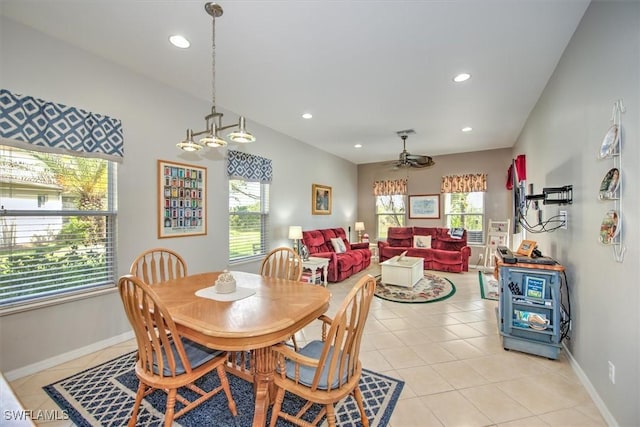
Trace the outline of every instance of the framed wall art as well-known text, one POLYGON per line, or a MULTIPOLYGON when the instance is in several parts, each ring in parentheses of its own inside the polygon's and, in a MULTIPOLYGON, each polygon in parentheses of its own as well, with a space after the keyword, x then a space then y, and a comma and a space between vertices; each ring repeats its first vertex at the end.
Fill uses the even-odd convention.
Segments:
POLYGON ((332 187, 316 184, 312 184, 312 214, 317 215, 331 214, 332 210, 332 187))
POLYGON ((417 195, 409 196, 409 218, 416 219, 440 219, 440 194, 433 194, 431 195, 417 195))
POLYGON ((206 201, 206 168, 180 163, 158 160, 158 238, 182 237, 207 234, 206 201))

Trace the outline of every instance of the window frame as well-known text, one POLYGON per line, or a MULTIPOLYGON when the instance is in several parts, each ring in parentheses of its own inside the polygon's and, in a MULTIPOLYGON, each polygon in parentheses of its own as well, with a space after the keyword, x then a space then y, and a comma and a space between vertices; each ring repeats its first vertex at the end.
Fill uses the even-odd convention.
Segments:
MULTIPOLYGON (((116 289, 117 273, 117 225, 118 220, 117 199, 117 165, 115 161, 96 156, 79 155, 74 152, 46 152, 26 146, 16 147, 0 143, 0 164, 16 166, 5 170, 7 178, 0 183, 2 200, 14 199, 13 209, 3 209, 0 219, 11 218, 16 220, 12 242, 4 246, 5 242, 0 242, 0 259, 7 267, 6 282, 17 294, 10 296, 0 295, 0 314, 9 313, 86 297, 98 292, 116 289), (99 210, 65 209, 63 200, 73 193, 71 186, 66 187, 56 179, 60 194, 60 205, 52 209, 45 209, 49 200, 45 190, 29 189, 29 185, 37 187, 37 180, 32 182, 27 179, 17 183, 12 177, 24 175, 24 165, 37 164, 37 156, 57 156, 61 159, 87 159, 106 162, 105 176, 106 182, 104 187, 98 194, 106 206, 99 210), (89 246, 77 239, 82 237, 81 232, 68 235, 62 233, 66 226, 71 226, 74 218, 104 218, 103 229, 90 238, 99 238, 99 242, 89 246), (32 287, 23 281, 29 265, 43 265, 45 257, 53 257, 57 262, 49 267, 36 270, 40 273, 29 276, 37 286, 32 287), (33 207, 23 208, 24 201, 14 195, 20 191, 33 194, 33 207), (71 280, 73 285, 59 288, 60 276, 50 271, 54 269, 67 273, 63 280, 71 280), (43 231, 47 232, 45 240, 41 241, 38 237, 43 231), (69 242, 60 243, 68 238, 74 239, 69 242), (20 218, 33 220, 20 222, 20 218), (55 235, 50 234, 52 224, 55 235), (70 261, 79 258, 79 262, 70 261), (88 264, 97 260, 97 264, 88 264), (31 288, 37 292, 30 293, 31 288)), ((51 167, 44 165, 41 173, 55 175, 51 167)))
POLYGON ((485 232, 486 202, 485 204, 486 193, 481 191, 476 192, 459 192, 443 193, 444 197, 444 223, 447 228, 452 228, 451 223, 451 218, 457 216, 462 217, 460 222, 467 232, 467 244, 471 246, 481 246, 485 245, 485 232), (476 193, 480 195, 482 203, 481 212, 449 212, 453 204, 451 199, 452 195, 458 195, 462 194, 467 196, 476 193), (481 230, 470 230, 464 227, 466 221, 463 218, 468 216, 480 216, 480 222, 481 230), (478 240, 472 237, 476 235, 480 236, 478 240))
POLYGON ((376 219, 376 240, 381 239, 386 239, 388 235, 388 228, 392 226, 397 226, 402 227, 407 225, 407 206, 408 196, 401 194, 394 194, 392 195, 382 195, 374 196, 374 215, 376 219), (400 209, 400 212, 395 213, 393 212, 378 212, 379 199, 384 197, 390 197, 392 198, 397 197, 401 199, 403 205, 400 209), (397 225, 389 225, 385 231, 384 236, 381 232, 380 223, 380 216, 393 216, 400 217, 401 224, 397 225))
POLYGON ((239 178, 232 179, 230 177, 228 181, 229 200, 228 219, 229 223, 228 238, 229 238, 228 247, 229 252, 228 261, 230 265, 253 261, 263 258, 268 253, 269 240, 268 235, 270 206, 269 208, 270 194, 270 184, 265 182, 250 181, 245 179, 239 178), (256 243, 253 243, 252 253, 234 257, 232 256, 235 250, 233 247, 243 242, 233 238, 232 234, 233 228, 232 216, 260 216, 260 240, 258 250, 256 250, 256 243), (260 212, 232 212, 232 202, 236 193, 232 191, 232 183, 235 181, 244 182, 248 184, 254 184, 259 185, 260 189, 259 201, 260 205, 260 212))

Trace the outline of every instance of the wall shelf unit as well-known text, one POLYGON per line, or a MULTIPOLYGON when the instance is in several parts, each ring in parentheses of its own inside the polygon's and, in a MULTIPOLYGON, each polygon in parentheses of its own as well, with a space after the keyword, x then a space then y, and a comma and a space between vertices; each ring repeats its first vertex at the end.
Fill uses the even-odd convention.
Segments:
POLYGON ((622 222, 623 204, 623 173, 622 164, 623 130, 621 119, 621 115, 626 111, 621 98, 614 103, 611 120, 612 124, 607 131, 603 139, 598 156, 599 160, 609 160, 612 166, 604 175, 598 193, 598 199, 608 204, 609 208, 605 214, 600 228, 599 237, 600 243, 612 247, 614 257, 617 262, 623 262, 626 249, 623 243, 623 226, 622 222))

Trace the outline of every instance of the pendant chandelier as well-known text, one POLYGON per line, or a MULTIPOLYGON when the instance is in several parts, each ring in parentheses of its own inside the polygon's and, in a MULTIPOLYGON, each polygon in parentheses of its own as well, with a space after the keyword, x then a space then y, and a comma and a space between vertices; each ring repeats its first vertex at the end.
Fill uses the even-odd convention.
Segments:
POLYGON ((210 2, 205 4, 204 9, 212 18, 212 103, 211 112, 205 116, 206 128, 201 131, 195 132, 191 129, 187 129, 186 134, 186 139, 178 143, 177 147, 185 151, 191 152, 201 150, 204 146, 213 148, 226 146, 227 142, 218 135, 218 132, 228 129, 235 129, 226 136, 232 141, 239 143, 249 143, 255 141, 255 137, 246 130, 244 117, 240 115, 238 123, 227 125, 222 125, 222 120, 223 114, 216 111, 215 67, 215 20, 223 14, 223 10, 221 6, 215 3, 210 2), (195 137, 201 137, 197 143, 192 139, 195 137))

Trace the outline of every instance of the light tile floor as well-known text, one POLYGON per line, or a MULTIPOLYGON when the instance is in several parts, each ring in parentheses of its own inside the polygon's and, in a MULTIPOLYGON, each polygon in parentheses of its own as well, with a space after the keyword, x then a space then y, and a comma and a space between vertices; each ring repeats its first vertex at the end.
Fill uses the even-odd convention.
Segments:
MULTIPOLYGON (((361 349, 361 360, 365 368, 404 380, 405 385, 390 421, 390 427, 485 426, 607 426, 596 406, 574 373, 563 350, 558 361, 503 349, 497 329, 495 310, 498 302, 481 299, 476 270, 460 274, 435 272, 452 280, 457 289, 455 295, 444 301, 425 304, 401 304, 374 298, 361 349)), ((15 380, 10 383, 27 409, 52 411, 58 408, 41 387, 135 349, 135 342, 131 340, 29 376, 15 380)), ((332 295, 332 304, 327 314, 331 315, 355 282, 365 274, 379 275, 379 265, 374 263, 369 269, 341 283, 329 284, 332 295)), ((320 329, 316 322, 297 334, 298 344, 319 337, 320 329)), ((47 422, 46 426, 72 426, 68 421, 47 422)))

